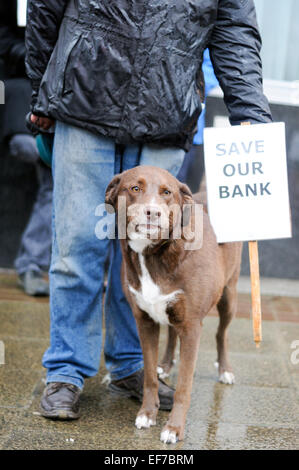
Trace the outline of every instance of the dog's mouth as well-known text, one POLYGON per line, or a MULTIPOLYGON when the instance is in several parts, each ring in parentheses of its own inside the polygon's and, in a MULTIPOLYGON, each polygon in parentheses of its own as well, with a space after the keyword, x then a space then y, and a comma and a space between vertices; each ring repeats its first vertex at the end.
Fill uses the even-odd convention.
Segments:
POLYGON ((136 227, 136 231, 138 232, 157 231, 161 230, 161 225, 159 224, 155 224, 149 222, 142 224, 138 224, 136 227))
POLYGON ((127 218, 127 234, 129 239, 147 239, 158 240, 162 238, 168 238, 169 234, 169 220, 165 217, 138 217, 132 216, 127 218))
POLYGON ((147 238, 152 238, 156 239, 159 238, 162 229, 160 225, 147 222, 149 223, 140 224, 136 225, 136 233, 147 238))

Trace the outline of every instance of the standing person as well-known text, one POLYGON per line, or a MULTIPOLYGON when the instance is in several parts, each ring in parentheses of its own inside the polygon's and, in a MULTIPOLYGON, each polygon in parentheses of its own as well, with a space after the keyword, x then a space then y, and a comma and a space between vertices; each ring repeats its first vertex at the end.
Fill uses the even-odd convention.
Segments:
POLYGON ((25 72, 25 42, 24 38, 25 28, 26 8, 25 1, 10 1, 0 0, 0 79, 5 81, 6 102, 4 108, 4 113, 2 131, 2 137, 8 146, 11 156, 35 167, 38 185, 36 197, 30 217, 21 239, 15 263, 15 267, 19 276, 19 283, 28 295, 49 295, 49 284, 43 277, 43 271, 48 269, 50 261, 51 244, 52 178, 50 169, 41 161, 34 137, 28 131, 25 124, 25 117, 30 108, 31 92, 31 86, 25 72))
MULTIPOLYGON (((86 378, 98 372, 101 343, 101 304, 106 254, 109 240, 97 240, 94 230, 97 220, 94 209, 104 201, 105 188, 115 174, 138 165, 154 165, 162 167, 176 175, 190 146, 201 109, 196 80, 202 63, 204 48, 209 47, 216 75, 223 90, 232 125, 247 120, 255 123, 272 121, 268 104, 263 94, 259 36, 253 0, 209 0, 201 2, 158 0, 152 3, 145 0, 29 0, 26 41, 27 47, 27 68, 33 88, 32 103, 33 122, 46 129, 56 120, 53 160, 54 192, 53 243, 50 279, 51 343, 42 360, 48 371, 47 384, 41 402, 42 414, 47 417, 76 418, 79 414, 78 399, 86 378)), ((127 395, 142 396, 142 355, 133 316, 121 290, 120 271, 121 256, 118 241, 113 241, 105 304, 106 336, 104 349, 106 364, 112 379, 110 387, 127 395)), ((173 392, 160 382, 159 388, 160 406, 171 408, 173 392)))

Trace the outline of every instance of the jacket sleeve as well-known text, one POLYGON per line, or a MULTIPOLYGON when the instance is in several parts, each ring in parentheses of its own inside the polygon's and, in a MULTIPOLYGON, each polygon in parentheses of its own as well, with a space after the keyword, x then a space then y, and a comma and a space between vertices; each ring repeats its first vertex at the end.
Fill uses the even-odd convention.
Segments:
POLYGON ((249 121, 253 123, 265 123, 273 121, 268 102, 263 93, 262 72, 262 67, 260 55, 261 39, 258 28, 253 0, 219 0, 217 19, 209 43, 211 58, 217 78, 224 93, 224 100, 228 110, 231 124, 239 124, 243 121, 249 121))
POLYGON ((40 84, 50 58, 57 40, 60 26, 68 0, 29 0, 27 8, 27 23, 25 39, 26 47, 26 66, 27 74, 31 81, 32 93, 31 108, 33 112, 36 103, 40 84))

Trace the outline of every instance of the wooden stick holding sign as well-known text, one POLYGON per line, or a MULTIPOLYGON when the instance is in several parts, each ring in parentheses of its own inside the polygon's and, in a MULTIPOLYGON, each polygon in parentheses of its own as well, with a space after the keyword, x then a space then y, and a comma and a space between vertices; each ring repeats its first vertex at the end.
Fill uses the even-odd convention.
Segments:
POLYGON ((262 342, 261 304, 260 285, 259 266, 258 245, 258 241, 248 241, 249 253, 250 270, 251 280, 251 287, 252 309, 253 331, 254 336, 254 340, 258 349, 260 345, 261 340, 262 342))
MULTIPOLYGON (((258 241, 248 241, 249 255, 250 270, 251 282, 251 288, 252 310, 253 332, 254 340, 258 349, 262 340, 262 325, 261 306, 260 283, 259 266, 258 245, 258 241)), ((244 122, 240 125, 250 125, 250 122, 244 122)))

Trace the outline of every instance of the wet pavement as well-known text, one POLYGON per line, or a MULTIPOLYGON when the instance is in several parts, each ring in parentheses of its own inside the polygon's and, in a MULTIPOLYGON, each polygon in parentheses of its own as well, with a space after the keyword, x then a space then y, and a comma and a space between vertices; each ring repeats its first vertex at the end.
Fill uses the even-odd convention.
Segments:
MULTIPOLYGON (((5 344, 5 365, 0 366, 0 449, 88 449, 125 450, 146 449, 150 450, 237 449, 299 449, 299 298, 264 294, 262 303, 263 311, 263 344, 257 351, 252 338, 252 325, 249 316, 251 299, 247 293, 239 294, 239 312, 230 329, 230 356, 237 383, 233 386, 219 384, 213 364, 215 359, 215 334, 218 322, 216 312, 212 312, 205 320, 199 357, 195 375, 190 411, 188 415, 185 440, 175 445, 165 445, 159 441, 159 435, 169 413, 159 411, 157 426, 147 430, 137 430, 133 424, 140 404, 135 401, 111 395, 101 381, 106 373, 103 360, 99 375, 87 381, 81 400, 82 417, 76 422, 58 422, 46 420, 38 415, 38 405, 44 385, 45 372, 41 365, 42 355, 48 344, 48 299, 32 299, 23 294, 16 286, 16 278, 14 274, 1 273, 0 278, 0 340, 5 344), (294 341, 298 341, 297 346, 298 353, 292 348, 294 341)), ((177 375, 177 365, 168 382, 175 385, 177 375)), ((161 343, 165 343, 165 330, 162 330, 161 343)))

